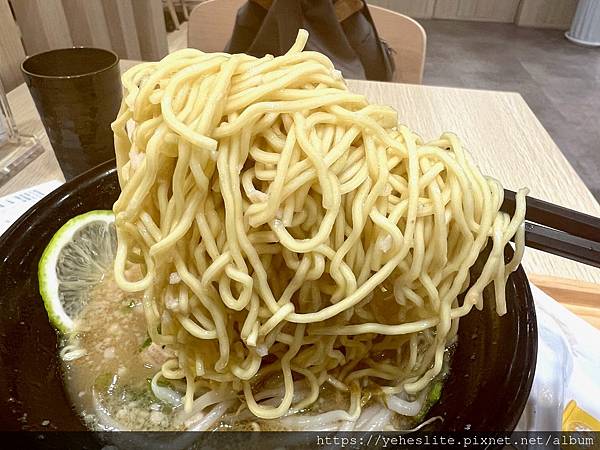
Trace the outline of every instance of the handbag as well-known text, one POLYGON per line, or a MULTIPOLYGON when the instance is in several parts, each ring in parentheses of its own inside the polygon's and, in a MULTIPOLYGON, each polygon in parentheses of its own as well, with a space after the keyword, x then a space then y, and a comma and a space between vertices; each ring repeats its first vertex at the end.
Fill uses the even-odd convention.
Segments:
POLYGON ((320 52, 328 56, 346 78, 365 79, 387 81, 391 80, 395 69, 390 47, 380 39, 365 0, 250 0, 238 10, 234 29, 225 51, 229 53, 244 53, 259 57, 269 54, 276 56, 284 54, 292 45, 300 28, 306 29, 310 34, 306 49, 320 52))

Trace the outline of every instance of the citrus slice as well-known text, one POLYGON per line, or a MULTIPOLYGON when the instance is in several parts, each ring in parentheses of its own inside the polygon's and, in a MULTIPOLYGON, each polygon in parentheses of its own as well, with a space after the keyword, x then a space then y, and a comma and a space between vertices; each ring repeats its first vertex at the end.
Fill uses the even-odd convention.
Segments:
POLYGON ((74 320, 86 304, 95 285, 102 281, 112 268, 116 249, 116 236, 113 211, 97 210, 74 217, 64 224, 52 238, 42 254, 38 267, 39 288, 51 323, 62 333, 67 333, 73 330, 74 320))

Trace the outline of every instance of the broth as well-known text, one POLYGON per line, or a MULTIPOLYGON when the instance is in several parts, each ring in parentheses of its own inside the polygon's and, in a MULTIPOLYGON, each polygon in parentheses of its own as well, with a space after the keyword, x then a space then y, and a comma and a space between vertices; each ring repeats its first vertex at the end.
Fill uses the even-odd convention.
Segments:
POLYGON ((173 409, 154 398, 150 390, 148 382, 160 367, 153 362, 147 351, 149 344, 141 301, 141 295, 134 295, 120 291, 111 275, 107 277, 95 287, 89 302, 75 322, 77 333, 65 339, 64 345, 73 345, 84 350, 87 354, 74 360, 64 362, 65 385, 76 410, 80 413, 85 423, 92 429, 103 429, 158 430, 172 429, 171 419, 173 415, 173 409))
MULTIPOLYGON (((118 288, 111 273, 93 288, 87 304, 75 321, 76 332, 63 340, 61 351, 66 389, 76 410, 91 430, 124 430, 143 431, 184 430, 186 424, 182 406, 173 406, 157 399, 150 388, 150 382, 168 355, 159 346, 151 343, 147 334, 141 295, 127 293, 118 288), (69 352, 73 355, 82 350, 86 353, 71 360, 69 352)), ((350 404, 349 397, 325 382, 316 403, 296 415, 280 419, 270 420, 260 419, 250 415, 248 409, 240 409, 241 403, 238 399, 228 408, 228 413, 212 424, 208 429, 223 431, 283 431, 300 429, 295 422, 304 423, 306 418, 310 423, 310 416, 333 410, 347 410, 350 404)), ((410 429, 418 424, 413 418, 387 411, 386 425, 391 425, 396 429, 410 429)), ((369 395, 361 399, 362 410, 387 409, 369 395)), ((447 375, 452 351, 447 351, 442 377, 447 375)))

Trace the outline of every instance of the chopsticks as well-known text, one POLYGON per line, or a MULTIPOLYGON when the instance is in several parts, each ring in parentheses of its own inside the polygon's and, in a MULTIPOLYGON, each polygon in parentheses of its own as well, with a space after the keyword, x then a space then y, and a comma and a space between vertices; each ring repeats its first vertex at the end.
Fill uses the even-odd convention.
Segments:
MULTIPOLYGON (((600 267, 600 218, 589 215, 534 198, 526 197, 527 206, 525 228, 525 242, 526 246, 596 267, 600 267)), ((515 192, 505 189, 505 195, 501 210, 510 214, 514 214, 515 204, 515 192)))

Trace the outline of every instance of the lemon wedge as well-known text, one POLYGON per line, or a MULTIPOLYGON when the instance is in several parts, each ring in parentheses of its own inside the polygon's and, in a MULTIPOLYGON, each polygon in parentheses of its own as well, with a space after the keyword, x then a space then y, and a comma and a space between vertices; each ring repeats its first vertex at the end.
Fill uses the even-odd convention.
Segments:
POLYGON ((54 327, 63 333, 72 332, 74 325, 74 320, 86 304, 95 285, 101 282, 112 269, 116 248, 116 236, 113 211, 97 210, 74 217, 64 224, 54 235, 45 249, 39 261, 38 272, 39 289, 49 318, 54 327))

